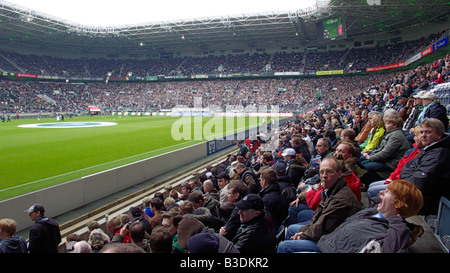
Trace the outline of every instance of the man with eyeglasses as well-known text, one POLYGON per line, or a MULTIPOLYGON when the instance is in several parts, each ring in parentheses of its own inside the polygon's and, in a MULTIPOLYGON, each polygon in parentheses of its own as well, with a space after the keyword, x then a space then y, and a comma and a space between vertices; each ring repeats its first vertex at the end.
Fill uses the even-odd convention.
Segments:
POLYGON ((316 209, 312 218, 306 225, 298 224, 294 224, 289 226, 286 232, 285 241, 281 242, 278 247, 277 252, 282 253, 300 252, 304 251, 309 252, 318 252, 316 245, 321 236, 332 232, 348 217, 363 209, 361 204, 347 184, 346 180, 342 176, 342 164, 335 158, 329 155, 321 162, 319 174, 320 172, 321 183, 323 183, 323 190, 321 194, 321 201, 316 209))

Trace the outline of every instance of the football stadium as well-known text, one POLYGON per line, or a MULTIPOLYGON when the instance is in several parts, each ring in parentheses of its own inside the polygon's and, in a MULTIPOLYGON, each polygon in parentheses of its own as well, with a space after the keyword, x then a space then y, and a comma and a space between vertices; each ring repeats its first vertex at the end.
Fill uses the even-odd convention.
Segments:
POLYGON ((97 1, 60 4, 54 1, 0 0, 0 253, 193 253, 240 253, 240 257, 210 264, 184 255, 174 257, 173 270, 248 268, 271 270, 292 260, 273 253, 449 253, 450 139, 449 133, 450 97, 450 2, 442 0, 331 0, 255 2, 219 4, 203 1, 152 3, 131 1, 117 11, 115 4, 97 1))

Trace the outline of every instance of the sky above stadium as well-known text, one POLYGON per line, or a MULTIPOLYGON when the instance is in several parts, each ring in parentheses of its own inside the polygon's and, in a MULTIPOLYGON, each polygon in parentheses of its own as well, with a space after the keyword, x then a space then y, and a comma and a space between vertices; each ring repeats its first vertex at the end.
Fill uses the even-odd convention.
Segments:
POLYGON ((228 15, 237 15, 268 12, 271 11, 286 11, 302 9, 313 5, 317 1, 313 0, 256 0, 230 0, 224 1, 190 0, 167 0, 163 1, 133 0, 122 1, 110 0, 106 1, 102 0, 79 0, 75 1, 47 0, 5 0, 12 3, 56 17, 80 24, 91 26, 116 26, 130 24, 135 24, 207 17, 216 17, 228 15))

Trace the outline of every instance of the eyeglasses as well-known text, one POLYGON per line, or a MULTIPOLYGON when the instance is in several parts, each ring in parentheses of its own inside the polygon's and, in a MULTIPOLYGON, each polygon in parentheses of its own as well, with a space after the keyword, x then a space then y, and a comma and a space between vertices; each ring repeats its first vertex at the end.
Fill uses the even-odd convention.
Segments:
POLYGON ((326 169, 328 170, 320 170, 319 173, 321 175, 325 174, 330 175, 337 173, 335 172, 337 171, 330 169, 326 169))

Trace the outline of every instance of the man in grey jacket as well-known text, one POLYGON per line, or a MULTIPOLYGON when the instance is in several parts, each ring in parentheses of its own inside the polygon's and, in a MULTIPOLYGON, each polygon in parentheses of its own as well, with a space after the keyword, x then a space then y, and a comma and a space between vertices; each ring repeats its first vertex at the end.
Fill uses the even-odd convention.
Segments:
POLYGON ((406 151, 410 148, 410 144, 407 139, 402 129, 403 121, 401 117, 397 115, 386 117, 385 122, 386 133, 379 145, 374 149, 363 154, 363 158, 366 160, 361 163, 367 171, 367 173, 361 177, 361 182, 367 185, 375 181, 386 179, 389 175, 397 166, 406 151), (384 173, 380 176, 379 172, 383 172, 384 173))

